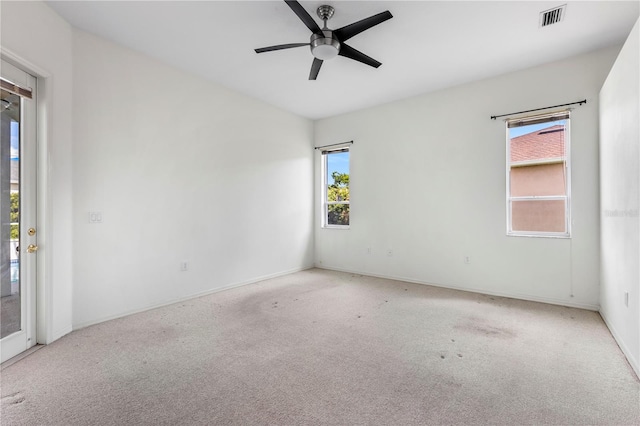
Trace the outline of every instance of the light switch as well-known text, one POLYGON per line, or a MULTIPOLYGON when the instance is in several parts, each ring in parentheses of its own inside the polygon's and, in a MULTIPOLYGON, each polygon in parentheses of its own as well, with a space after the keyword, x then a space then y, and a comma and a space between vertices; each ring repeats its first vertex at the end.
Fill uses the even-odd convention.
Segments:
POLYGON ((98 223, 102 223, 102 213, 100 212, 89 212, 89 223, 95 224, 98 223))

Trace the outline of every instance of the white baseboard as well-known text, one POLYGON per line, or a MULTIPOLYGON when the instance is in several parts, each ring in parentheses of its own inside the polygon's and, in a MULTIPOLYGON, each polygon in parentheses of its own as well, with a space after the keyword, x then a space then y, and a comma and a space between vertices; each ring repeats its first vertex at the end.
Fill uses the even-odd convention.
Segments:
POLYGON ((584 303, 579 303, 562 300, 515 293, 498 292, 480 289, 472 289, 464 287, 452 285, 448 285, 422 281, 404 277, 377 274, 329 266, 322 264, 314 267, 321 269, 331 270, 369 276, 386 279, 396 280, 418 284, 450 289, 488 295, 529 301, 557 305, 570 307, 595 311, 599 311, 599 305, 584 303))
POLYGON ((235 288, 278 277, 314 268, 314 265, 301 267, 253 278, 249 280, 234 283, 201 292, 196 293, 183 297, 137 309, 127 311, 90 321, 73 325, 73 331, 114 319, 120 318, 158 308, 186 301, 211 294, 235 288))
POLYGON ((629 363, 638 378, 640 379, 640 364, 637 359, 632 356, 631 352, 625 342, 621 339, 620 335, 617 331, 607 319, 603 312, 599 310, 599 313, 607 327, 629 363))

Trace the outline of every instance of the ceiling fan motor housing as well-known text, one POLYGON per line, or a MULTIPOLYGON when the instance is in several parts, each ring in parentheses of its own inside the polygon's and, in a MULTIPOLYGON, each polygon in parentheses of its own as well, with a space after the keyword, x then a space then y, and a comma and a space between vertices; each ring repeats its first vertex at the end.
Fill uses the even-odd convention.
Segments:
POLYGON ((323 35, 317 34, 312 34, 310 41, 310 48, 313 56, 321 60, 327 60, 336 57, 340 50, 340 41, 333 35, 333 31, 327 30, 323 30, 323 35))

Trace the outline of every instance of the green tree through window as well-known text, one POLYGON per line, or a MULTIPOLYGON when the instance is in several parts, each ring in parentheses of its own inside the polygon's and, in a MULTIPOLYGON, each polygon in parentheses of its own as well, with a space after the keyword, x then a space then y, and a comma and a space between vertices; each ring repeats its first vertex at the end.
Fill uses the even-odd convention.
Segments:
POLYGON ((10 210, 10 220, 11 224, 10 233, 10 239, 19 239, 19 224, 18 226, 19 218, 19 202, 20 200, 19 193, 15 192, 10 194, 11 209, 10 210))
MULTIPOLYGON (((349 174, 345 173, 341 173, 334 171, 331 175, 335 183, 328 185, 327 196, 327 200, 330 202, 340 202, 349 201, 349 174)), ((349 225, 349 204, 330 204, 328 207, 328 223, 334 225, 349 225)))

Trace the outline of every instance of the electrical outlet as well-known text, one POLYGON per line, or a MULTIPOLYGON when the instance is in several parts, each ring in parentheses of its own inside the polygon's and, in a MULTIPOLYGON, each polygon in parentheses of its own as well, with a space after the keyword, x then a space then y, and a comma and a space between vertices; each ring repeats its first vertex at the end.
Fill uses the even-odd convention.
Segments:
POLYGON ((470 264, 470 256, 464 256, 464 260, 463 258, 465 264, 470 264))
POLYGON ((186 261, 181 261, 180 264, 180 271, 185 272, 183 271, 188 271, 188 262, 186 261))
POLYGON ((371 252, 371 247, 367 247, 366 249, 366 253, 367 255, 371 255, 372 251, 371 252))
POLYGON ((392 249, 388 249, 387 252, 387 256, 392 257, 393 255, 393 251, 392 249))

